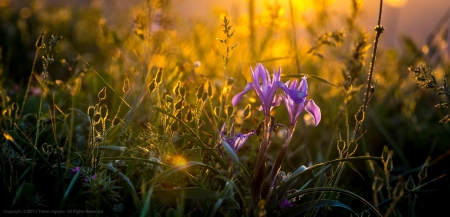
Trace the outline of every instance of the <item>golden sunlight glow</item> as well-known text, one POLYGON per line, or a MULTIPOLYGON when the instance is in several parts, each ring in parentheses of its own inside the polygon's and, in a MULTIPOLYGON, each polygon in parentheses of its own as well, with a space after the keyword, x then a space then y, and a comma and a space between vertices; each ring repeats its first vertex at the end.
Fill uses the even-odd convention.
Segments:
POLYGON ((428 46, 424 45, 422 48, 422 52, 425 54, 427 54, 429 50, 428 46))
POLYGON ((385 3, 390 6, 396 8, 400 8, 404 6, 407 2, 407 0, 386 0, 385 3))
POLYGON ((251 103, 255 103, 256 102, 256 98, 252 97, 250 97, 249 100, 251 103))
POLYGON ((175 156, 172 158, 172 163, 175 165, 182 165, 186 163, 187 162, 186 159, 181 156, 177 156, 179 155, 175 156))

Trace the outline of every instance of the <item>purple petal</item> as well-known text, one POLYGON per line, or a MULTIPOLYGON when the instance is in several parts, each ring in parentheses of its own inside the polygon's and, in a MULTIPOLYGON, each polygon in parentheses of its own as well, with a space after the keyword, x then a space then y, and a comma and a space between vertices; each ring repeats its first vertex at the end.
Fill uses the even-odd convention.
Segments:
POLYGON ((239 101, 245 93, 249 91, 253 86, 253 82, 248 82, 246 86, 243 91, 235 95, 232 100, 232 105, 235 106, 236 106, 239 101))
POLYGON ((258 63, 255 68, 255 75, 256 75, 254 79, 257 79, 253 81, 259 85, 259 80, 261 77, 262 82, 262 86, 263 86, 267 85, 267 81, 268 73, 266 69, 265 69, 261 63, 258 63))
POLYGON ((80 167, 78 166, 75 168, 71 168, 71 170, 73 173, 77 173, 80 169, 80 167))
POLYGON ((255 132, 253 129, 251 132, 244 134, 239 133, 237 136, 235 147, 235 152, 237 152, 248 139, 249 137, 250 136, 255 134, 255 132))
POLYGON ((291 84, 289 79, 289 81, 285 83, 288 88, 289 86, 289 89, 295 89, 297 84, 297 79, 295 79, 291 84))
POLYGON ((308 95, 304 92, 300 91, 292 90, 288 88, 287 88, 285 84, 281 82, 277 82, 277 83, 282 90, 288 95, 289 95, 292 100, 296 103, 300 103, 304 102, 305 99, 308 95))
POLYGON ((273 107, 278 106, 279 106, 281 102, 283 99, 282 95, 278 95, 278 96, 275 100, 274 98, 274 102, 272 104, 273 107))
POLYGON ((315 125, 316 127, 319 123, 321 119, 321 111, 319 107, 317 106, 313 100, 306 100, 305 110, 312 115, 315 121, 315 125))
POLYGON ((307 83, 306 78, 304 75, 300 83, 299 88, 298 90, 303 92, 307 94, 308 90, 308 86, 307 83))
POLYGON ((293 206, 289 201, 287 198, 281 202, 279 206, 282 210, 283 209, 288 208, 293 206))

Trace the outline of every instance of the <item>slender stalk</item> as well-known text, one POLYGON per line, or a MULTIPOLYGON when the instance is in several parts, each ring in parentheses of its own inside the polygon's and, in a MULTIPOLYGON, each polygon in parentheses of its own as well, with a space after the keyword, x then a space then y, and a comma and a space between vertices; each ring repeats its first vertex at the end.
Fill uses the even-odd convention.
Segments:
POLYGON ((263 185, 262 187, 262 191, 261 198, 265 198, 267 202, 268 200, 269 202, 270 193, 271 189, 269 188, 273 187, 274 182, 276 176, 280 170, 281 166, 281 164, 284 158, 292 138, 293 133, 296 125, 289 127, 287 134, 288 136, 280 151, 277 156, 270 173, 263 185))
POLYGON ((266 162, 267 156, 267 150, 269 146, 270 138, 270 116, 266 114, 263 126, 264 127, 263 132, 263 137, 260 146, 256 162, 254 176, 253 174, 251 193, 254 206, 256 208, 258 204, 260 199, 261 188, 263 181, 266 162))
MULTIPOLYGON (((34 143, 33 156, 33 165, 31 173, 31 178, 30 182, 32 185, 33 181, 33 175, 36 162, 36 154, 39 136, 41 132, 40 131, 40 121, 42 113, 43 100, 45 93, 44 88, 42 85, 41 90, 41 94, 39 107, 39 111, 36 117, 37 119, 36 130, 36 134, 34 143)), ((43 80, 45 79, 46 75, 42 76, 44 77, 43 80)), ((45 84, 41 84, 43 85, 45 84)))
POLYGON ((358 120, 357 120, 352 139, 353 140, 350 141, 355 142, 358 133, 363 121, 364 121, 364 115, 367 108, 368 102, 371 96, 370 92, 372 88, 371 87, 376 56, 378 45, 380 35, 383 33, 384 29, 385 28, 381 26, 381 20, 382 10, 383 0, 380 0, 379 12, 378 21, 377 25, 374 30, 376 31, 374 46, 371 63, 370 64, 370 69, 368 78, 368 82, 364 100, 364 103, 360 110, 359 110, 357 116, 361 111, 362 118, 358 120))
POLYGON ((295 58, 297 70, 298 74, 300 74, 300 64, 298 56, 297 41, 296 31, 294 18, 294 14, 292 0, 289 1, 290 7, 290 16, 292 31, 292 40, 294 48, 295 54, 295 58))
POLYGON ((35 55, 32 66, 30 76, 28 80, 28 82, 27 89, 26 89, 23 101, 20 111, 19 115, 18 117, 20 118, 22 116, 24 108, 25 108, 26 102, 28 95, 29 89, 30 91, 31 82, 33 78, 33 74, 35 67, 38 55, 39 55, 39 52, 42 48, 42 46, 44 38, 45 31, 42 31, 41 34, 37 40, 35 44, 36 52, 35 50, 35 55))

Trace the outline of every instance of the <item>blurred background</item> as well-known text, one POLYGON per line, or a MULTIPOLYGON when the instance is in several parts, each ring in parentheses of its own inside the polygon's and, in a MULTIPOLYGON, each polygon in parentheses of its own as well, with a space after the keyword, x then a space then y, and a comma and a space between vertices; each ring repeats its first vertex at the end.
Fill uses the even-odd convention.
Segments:
MULTIPOLYGON (((74 97, 75 106, 83 110, 96 103, 96 95, 106 83, 119 92, 122 88, 124 72, 128 74, 133 87, 125 100, 131 103, 138 98, 141 90, 149 85, 159 67, 165 68, 161 94, 171 93, 178 80, 182 81, 194 96, 197 83, 208 80, 213 83, 215 97, 223 91, 224 81, 232 77, 234 82, 230 97, 239 92, 250 79, 249 68, 261 61, 270 71, 281 66, 283 75, 314 75, 333 83, 336 87, 314 79, 308 79, 309 95, 322 110, 322 122, 315 128, 310 116, 305 114, 297 131, 299 135, 291 146, 283 170, 292 171, 300 165, 310 165, 338 157, 335 144, 340 133, 345 141, 345 107, 349 108, 349 121, 351 128, 355 123, 354 116, 362 103, 375 33, 373 29, 377 24, 379 1, 307 0, 302 1, 274 0, 221 1, 217 0, 129 0, 84 0, 72 1, 50 0, 0 0, 0 14, 1 84, 12 102, 21 101, 36 52, 35 43, 42 31, 46 31, 45 40, 56 33, 65 39, 58 45, 54 63, 49 68, 50 80, 57 93, 57 103, 63 109, 69 109, 66 96, 70 96, 70 87, 77 78, 82 78, 82 90, 74 97), (224 16, 228 18, 235 32, 226 45, 215 39, 225 37, 220 25, 224 16), (222 57, 226 54, 226 47, 236 44, 225 70, 222 57), (354 89, 345 95, 342 87, 349 81, 354 89)), ((381 24, 386 28, 380 39, 374 78, 378 81, 375 94, 370 102, 363 129, 364 134, 355 155, 380 156, 385 145, 394 151, 394 166, 392 183, 411 175, 417 180, 417 173, 428 157, 432 158, 428 175, 429 180, 449 172, 450 126, 439 122, 449 113, 448 109, 434 107, 446 99, 436 95, 436 88, 423 90, 416 84, 414 75, 407 67, 425 64, 435 73, 438 87, 443 85, 443 78, 450 74, 449 46, 450 4, 448 0, 385 0, 381 24)), ((246 132, 256 127, 262 116, 256 109, 259 105, 253 94, 247 94, 235 109, 238 120, 248 102, 252 104, 253 114, 250 119, 239 123, 246 132)), ((437 193, 425 193, 421 202, 426 209, 445 207, 444 201, 430 202, 437 196, 448 196, 450 179, 445 177, 434 184, 433 189, 442 189, 437 193)), ((353 179, 343 184, 359 188, 371 197, 371 184, 360 179, 353 179)), ((243 148, 238 154, 243 158, 249 158, 256 145, 243 148)), ((287 114, 279 109, 273 112, 279 122, 286 124, 287 114)), ((355 165, 365 175, 374 177, 368 164, 355 165)), ((143 107, 137 123, 145 122, 150 114, 143 107)), ((109 104, 113 108, 119 104, 119 96, 112 94, 109 104)), ((273 153, 281 146, 282 134, 279 139, 274 138, 273 153)), ((29 102, 26 112, 36 112, 37 105, 29 102)), ((36 73, 43 71, 38 57, 36 73)), ((39 87, 34 80, 32 86, 39 87)), ((37 98, 29 100, 37 103, 37 98)))

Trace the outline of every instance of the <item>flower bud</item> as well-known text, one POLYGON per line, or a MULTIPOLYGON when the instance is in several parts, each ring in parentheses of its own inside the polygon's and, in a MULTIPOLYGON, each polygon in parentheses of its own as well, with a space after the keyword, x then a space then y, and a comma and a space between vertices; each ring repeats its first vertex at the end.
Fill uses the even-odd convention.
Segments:
POLYGON ((106 87, 103 87, 99 93, 98 94, 99 101, 101 101, 105 99, 106 99, 106 87))
POLYGON ((158 85, 161 84, 162 80, 162 72, 163 68, 161 67, 160 67, 156 74, 156 76, 155 80, 158 85))

